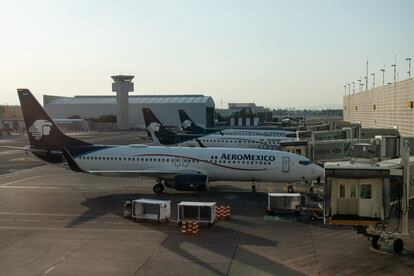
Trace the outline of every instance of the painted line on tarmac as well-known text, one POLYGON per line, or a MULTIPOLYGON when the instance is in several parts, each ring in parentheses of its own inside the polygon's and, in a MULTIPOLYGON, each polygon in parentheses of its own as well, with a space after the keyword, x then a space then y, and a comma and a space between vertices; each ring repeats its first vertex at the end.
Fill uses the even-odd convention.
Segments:
POLYGON ((181 229, 173 230, 155 230, 157 229, 151 230, 129 229, 122 229, 100 228, 92 228, 80 227, 76 228, 58 227, 34 226, 0 226, 0 229, 5 230, 48 230, 53 231, 57 230, 64 231, 69 231, 73 230, 80 231, 91 231, 95 232, 101 230, 101 231, 114 232, 122 232, 145 233, 156 233, 160 234, 171 233, 181 233, 181 229))
POLYGON ((25 181, 37 179, 42 178, 54 176, 58 176, 73 175, 73 173, 65 173, 63 174, 59 174, 43 175, 30 177, 17 180, 1 184, 0 185, 1 186, 6 186, 18 183, 25 181))
POLYGON ((96 215, 92 216, 85 216, 77 214, 72 214, 52 213, 34 213, 16 212, 0 212, 0 215, 7 215, 26 216, 57 216, 70 217, 89 218, 95 218, 102 215, 104 215, 106 216, 101 218, 117 218, 120 216, 114 215, 107 215, 107 213, 100 213, 102 214, 97 213, 96 215))

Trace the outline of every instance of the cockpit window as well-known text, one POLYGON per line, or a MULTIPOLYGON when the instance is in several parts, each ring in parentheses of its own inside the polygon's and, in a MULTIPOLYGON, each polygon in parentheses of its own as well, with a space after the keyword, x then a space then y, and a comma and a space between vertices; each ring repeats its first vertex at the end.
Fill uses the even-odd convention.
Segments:
POLYGON ((312 161, 308 160, 303 160, 299 161, 299 164, 303 165, 307 165, 312 164, 312 161))

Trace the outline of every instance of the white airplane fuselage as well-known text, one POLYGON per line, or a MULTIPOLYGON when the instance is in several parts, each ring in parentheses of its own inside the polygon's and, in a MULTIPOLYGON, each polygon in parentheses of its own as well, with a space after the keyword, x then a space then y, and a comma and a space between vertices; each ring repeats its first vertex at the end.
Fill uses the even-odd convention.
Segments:
POLYGON ((90 153, 74 156, 74 159, 82 169, 99 174, 100 171, 115 171, 122 175, 122 172, 135 171, 175 171, 185 174, 205 174, 210 181, 252 181, 275 182, 294 182, 315 179, 323 174, 323 169, 304 157, 286 152, 266 150, 211 148, 162 147, 139 145, 131 145, 129 146, 110 146, 90 153), (307 163, 306 165, 300 164, 300 161, 307 163))
POLYGON ((255 135, 251 136, 233 135, 211 134, 194 139, 180 143, 179 145, 183 146, 198 147, 209 147, 232 148, 259 149, 278 149, 280 141, 291 140, 293 138, 283 137, 279 137, 261 136, 255 135))
POLYGON ((286 134, 292 135, 296 134, 294 132, 279 130, 271 130, 251 129, 224 129, 219 132, 225 135, 240 136, 261 136, 279 138, 288 138, 286 134))

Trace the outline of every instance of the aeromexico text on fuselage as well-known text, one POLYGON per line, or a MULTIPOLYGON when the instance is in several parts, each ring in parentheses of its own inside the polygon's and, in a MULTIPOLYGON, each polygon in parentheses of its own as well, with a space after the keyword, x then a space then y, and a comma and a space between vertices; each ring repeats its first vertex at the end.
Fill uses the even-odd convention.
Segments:
POLYGON ((246 161, 244 160, 253 161, 275 161, 276 157, 272 155, 264 155, 244 154, 225 154, 224 152, 221 156, 221 159, 228 160, 241 160, 246 161))

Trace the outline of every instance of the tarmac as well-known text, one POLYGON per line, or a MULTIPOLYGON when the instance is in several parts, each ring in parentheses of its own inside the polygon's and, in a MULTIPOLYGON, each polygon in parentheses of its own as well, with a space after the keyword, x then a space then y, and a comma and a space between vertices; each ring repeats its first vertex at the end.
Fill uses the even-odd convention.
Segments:
MULTIPOLYGON (((377 251, 371 248, 369 241, 354 232, 350 226, 325 226, 322 221, 294 220, 266 216, 267 192, 281 191, 284 187, 278 184, 264 183, 256 184, 257 193, 250 192, 250 183, 227 182, 213 183, 208 193, 177 192, 169 189, 162 195, 155 195, 152 190, 154 180, 149 178, 122 178, 95 176, 72 172, 62 166, 48 165, 23 152, 1 149, 0 158, 0 275, 276 275, 393 274, 408 275, 414 273, 414 202, 410 215, 411 239, 405 241, 405 249, 400 256, 388 250, 377 251), (231 219, 223 221, 218 221, 212 228, 201 226, 199 235, 193 236, 182 235, 180 227, 174 222, 177 217, 177 203, 184 200, 214 202, 231 206, 231 219), (168 223, 135 222, 122 217, 123 203, 126 199, 149 198, 168 199, 172 201, 172 218, 168 223)), ((141 142, 135 132, 116 133, 76 134, 78 138, 98 143, 124 144, 141 142)), ((23 136, 0 140, 0 145, 23 145, 27 142, 23 136)))

